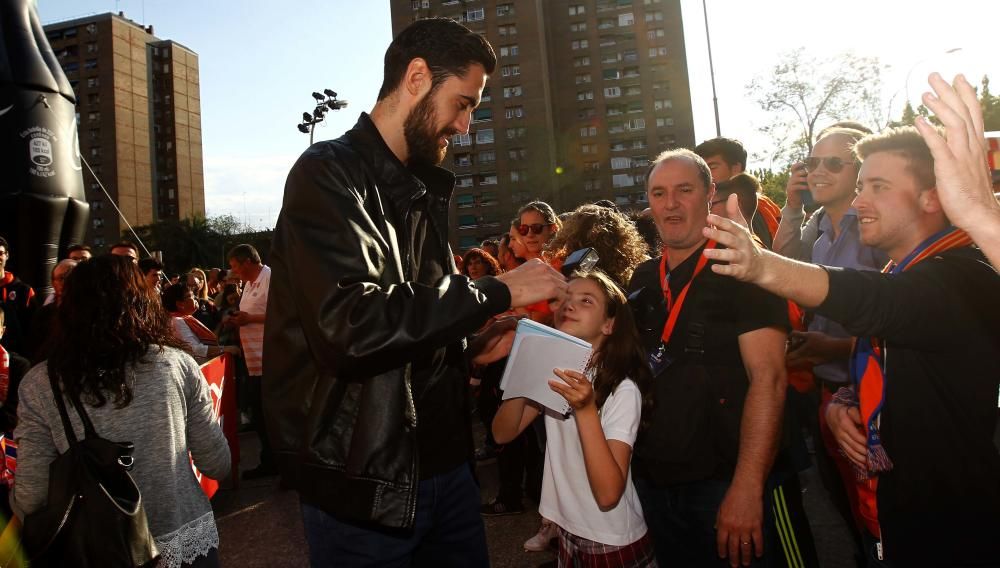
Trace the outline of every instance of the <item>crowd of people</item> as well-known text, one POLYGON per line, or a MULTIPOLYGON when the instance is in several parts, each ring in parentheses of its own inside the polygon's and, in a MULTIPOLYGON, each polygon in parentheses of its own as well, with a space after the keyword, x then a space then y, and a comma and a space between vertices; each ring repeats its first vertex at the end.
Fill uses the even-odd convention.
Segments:
POLYGON ((819 134, 808 157, 793 166, 783 206, 762 195, 741 142, 723 137, 659 154, 646 171, 647 210, 629 212, 603 200, 560 213, 543 200, 525 203, 502 236, 455 256, 448 245, 447 209, 455 176, 439 167, 452 134, 465 133, 497 58, 487 40, 450 20, 429 18, 412 23, 390 44, 379 102, 343 138, 310 146, 291 170, 267 266, 253 247, 241 244, 227 254, 228 269, 198 269, 167 279, 163 265, 126 241, 95 258, 84 244, 71 247, 52 271, 53 294, 42 299, 5 268, 10 246, 0 238, 1 426, 20 448, 9 505, 19 520, 45 504, 49 464, 68 447, 51 390, 57 383, 67 400, 86 403, 101 435, 135 442, 135 476, 165 566, 218 566, 218 536, 211 510, 187 458, 208 475, 222 478, 233 464, 196 362, 222 354, 240 355, 246 369, 239 387, 262 444, 260 465, 245 476, 281 475, 282 486, 298 491, 312 566, 486 566, 489 562, 483 516, 522 514, 529 496, 544 520, 524 549, 545 550, 557 542, 559 566, 819 566, 815 542, 802 501, 799 474, 813 464, 851 534, 859 567, 1000 566, 1000 455, 994 440, 1000 372, 1000 210, 986 165, 981 111, 970 83, 932 75, 924 103, 943 123, 873 132, 855 121, 834 123, 819 134), (526 317, 589 343, 594 351, 585 369, 555 369, 544 379, 573 409, 564 416, 523 397, 503 400, 500 382, 518 321, 526 317), (482 504, 473 462, 496 457, 500 476, 498 495, 482 504), (473 450, 469 392, 487 432, 485 444, 473 450), (590 248, 590 267, 570 260, 590 248))
MULTIPOLYGON (((244 418, 264 436, 259 384, 263 318, 266 302, 266 268, 253 246, 240 244, 228 253, 229 269, 196 269, 166 278, 163 264, 153 257, 139 259, 139 247, 128 241, 112 246, 109 254, 94 257, 87 245, 72 245, 51 271, 52 293, 44 298, 6 269, 10 246, 0 236, 0 355, 0 432, 7 446, 18 448, 16 463, 8 450, 3 469, 4 497, 0 502, 6 518, 22 519, 45 506, 50 463, 71 444, 63 430, 50 383, 55 377, 66 400, 85 403, 97 433, 108 439, 133 442, 135 450, 132 474, 139 489, 162 566, 218 566, 218 535, 211 506, 190 464, 212 479, 224 479, 231 466, 229 445, 221 429, 199 364, 224 353, 237 357, 237 381, 244 418)), ((263 451, 261 465, 243 473, 249 479, 276 473, 263 451)), ((83 422, 73 415, 73 426, 82 436, 83 422)))

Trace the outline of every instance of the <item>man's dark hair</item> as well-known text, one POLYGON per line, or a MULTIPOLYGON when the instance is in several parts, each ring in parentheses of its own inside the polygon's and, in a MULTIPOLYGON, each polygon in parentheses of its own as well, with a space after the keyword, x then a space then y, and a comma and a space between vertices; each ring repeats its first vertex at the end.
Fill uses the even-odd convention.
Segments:
POLYGON ((425 61, 432 74, 431 94, 450 76, 464 76, 471 64, 477 63, 483 66, 487 74, 491 74, 496 66, 497 58, 491 46, 484 37, 448 18, 429 18, 416 21, 405 28, 389 45, 384 58, 384 78, 378 97, 379 102, 395 91, 402 81, 408 66, 415 57, 425 61))
POLYGON ((0 236, 0 247, 1 247, 5 248, 9 253, 10 249, 9 245, 7 241, 4 237, 0 236))
POLYGON ((139 250, 137 246, 133 243, 126 241, 122 241, 112 245, 108 250, 110 251, 116 248, 130 248, 135 252, 137 257, 139 256, 139 250))
POLYGON ((726 181, 720 182, 716 185, 716 200, 727 199, 730 195, 735 193, 738 197, 739 205, 742 214, 747 221, 752 220, 757 208, 757 195, 761 190, 761 186, 756 177, 746 173, 740 173, 726 181))
POLYGON ((142 259, 138 262, 138 266, 142 274, 145 275, 152 270, 163 270, 164 266, 157 259, 150 257, 142 259))
POLYGON ((694 152, 706 160, 714 156, 720 156, 730 167, 739 164, 745 171, 748 154, 742 143, 737 140, 723 137, 718 137, 703 142, 695 147, 694 152))
POLYGON ((177 303, 182 300, 188 291, 186 284, 180 281, 179 283, 170 285, 162 292, 162 303, 167 312, 177 312, 177 303))
POLYGON ((230 250, 227 256, 227 260, 235 258, 240 263, 249 260, 258 265, 261 264, 261 259, 257 250, 251 244, 239 244, 230 250))
POLYGON ((92 250, 90 246, 83 244, 75 244, 67 248, 66 253, 68 255, 71 253, 78 251, 84 251, 92 254, 92 250))

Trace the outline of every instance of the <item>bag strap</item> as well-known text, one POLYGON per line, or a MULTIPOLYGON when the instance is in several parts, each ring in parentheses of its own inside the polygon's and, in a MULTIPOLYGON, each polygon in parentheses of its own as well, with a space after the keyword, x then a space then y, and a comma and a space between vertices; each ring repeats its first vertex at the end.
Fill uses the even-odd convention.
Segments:
MULTIPOLYGON (((71 445, 77 443, 77 437, 70 421, 66 407, 60 389, 57 378, 50 374, 49 378, 51 387, 55 396, 56 402, 67 438, 71 445)), ((71 402, 79 417, 84 427, 85 435, 86 438, 99 438, 92 423, 81 402, 77 399, 71 398, 71 402)))

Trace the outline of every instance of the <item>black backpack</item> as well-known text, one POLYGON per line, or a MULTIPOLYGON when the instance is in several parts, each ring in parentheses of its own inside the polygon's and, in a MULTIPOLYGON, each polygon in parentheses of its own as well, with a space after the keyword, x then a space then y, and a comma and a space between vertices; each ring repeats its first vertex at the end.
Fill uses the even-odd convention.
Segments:
POLYGON ((95 567, 136 567, 154 564, 158 553, 148 525, 139 490, 129 473, 134 461, 132 454, 135 446, 130 442, 113 442, 100 438, 77 396, 72 402, 85 428, 84 440, 77 440, 56 378, 50 375, 50 382, 70 447, 50 464, 47 504, 24 518, 21 540, 32 567, 58 566, 95 567))

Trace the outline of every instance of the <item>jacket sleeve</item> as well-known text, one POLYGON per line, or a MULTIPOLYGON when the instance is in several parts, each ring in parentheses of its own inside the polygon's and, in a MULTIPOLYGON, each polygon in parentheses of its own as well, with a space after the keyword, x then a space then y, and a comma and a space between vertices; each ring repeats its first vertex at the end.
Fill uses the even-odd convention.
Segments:
POLYGON ((49 381, 44 365, 39 365, 29 372, 19 389, 18 422, 14 433, 18 446, 17 481, 12 490, 10 503, 15 514, 21 519, 42 507, 46 502, 48 490, 49 466, 60 455, 54 441, 54 436, 45 417, 45 404, 55 405, 54 400, 48 387, 49 381), (45 394, 50 396, 47 403, 45 394))
POLYGON ((271 254, 272 270, 266 328, 266 334, 283 333, 290 326, 301 326, 312 355, 332 370, 348 370, 365 374, 400 366, 417 356, 452 343, 479 329, 490 317, 509 309, 510 295, 506 285, 491 276, 473 280, 461 275, 448 275, 431 285, 409 281, 387 286, 380 285, 386 272, 404 276, 403 261, 395 252, 406 245, 394 243, 397 234, 406 235, 404 226, 394 229, 386 211, 373 211, 382 206, 373 198, 367 209, 365 203, 368 182, 330 144, 320 154, 315 147, 296 162, 289 175, 271 254))
POLYGON ((1000 310, 1000 302, 996 298, 996 290, 1000 288, 1000 278, 988 264, 966 257, 930 258, 899 275, 826 267, 830 280, 829 293, 816 312, 839 323, 853 336, 876 336, 909 347, 921 349, 940 349, 942 345, 964 345, 965 335, 955 331, 989 328, 982 318, 994 317, 1000 310))
POLYGON ((787 205, 781 209, 781 219, 773 241, 773 251, 783 256, 805 262, 811 262, 812 244, 815 240, 816 235, 815 226, 816 217, 815 213, 803 227, 804 212, 802 207, 794 208, 787 205))

